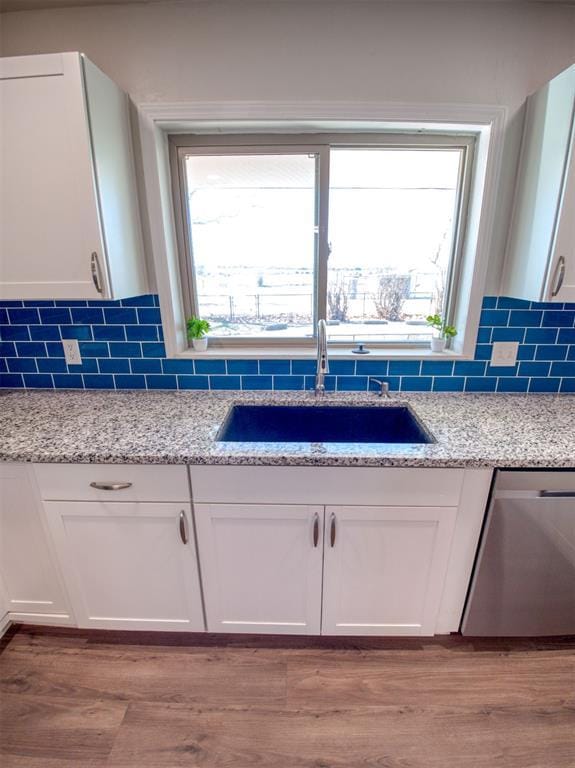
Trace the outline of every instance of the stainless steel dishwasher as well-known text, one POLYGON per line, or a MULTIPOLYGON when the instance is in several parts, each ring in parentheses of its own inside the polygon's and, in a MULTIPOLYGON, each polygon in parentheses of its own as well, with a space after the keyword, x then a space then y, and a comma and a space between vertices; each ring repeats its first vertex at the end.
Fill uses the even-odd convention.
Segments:
POLYGON ((470 636, 531 636, 575 634, 575 471, 501 471, 497 472, 462 624, 462 634, 470 636))

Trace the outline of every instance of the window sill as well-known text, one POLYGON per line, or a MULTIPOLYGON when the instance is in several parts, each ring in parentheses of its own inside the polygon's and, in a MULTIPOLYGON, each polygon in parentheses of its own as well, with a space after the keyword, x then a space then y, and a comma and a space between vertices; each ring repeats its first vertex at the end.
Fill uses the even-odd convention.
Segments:
MULTIPOLYGON (((197 352, 190 348, 176 355, 176 359, 316 359, 316 348, 294 346, 271 347, 210 347, 204 352, 197 352)), ((371 349, 369 354, 362 355, 354 354, 347 348, 336 348, 328 347, 328 354, 330 359, 345 360, 388 360, 392 359, 413 360, 463 360, 474 359, 472 356, 449 350, 442 352, 433 352, 429 349, 419 347, 415 349, 392 347, 385 349, 371 349)))

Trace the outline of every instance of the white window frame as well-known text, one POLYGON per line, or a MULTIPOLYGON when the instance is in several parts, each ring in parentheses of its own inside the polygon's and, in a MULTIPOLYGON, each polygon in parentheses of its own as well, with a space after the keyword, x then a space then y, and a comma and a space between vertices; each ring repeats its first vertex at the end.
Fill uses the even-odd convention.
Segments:
MULTIPOLYGON (((384 105, 333 102, 293 103, 247 102, 209 103, 187 104, 142 104, 138 106, 139 141, 142 151, 142 169, 149 228, 148 236, 149 254, 155 276, 150 282, 159 294, 167 356, 172 358, 215 357, 241 357, 309 358, 313 351, 301 344, 265 346, 212 347, 208 352, 196 353, 188 347, 185 329, 186 316, 179 265, 179 254, 170 169, 168 137, 173 134, 324 133, 434 133, 475 136, 475 149, 470 188, 465 240, 462 247, 457 306, 453 320, 459 332, 449 352, 436 354, 422 348, 384 346, 371 352, 370 359, 384 358, 425 359, 439 356, 443 359, 469 359, 473 357, 489 261, 497 191, 501 165, 506 108, 478 105, 428 105, 400 104, 384 105)), ((330 344, 330 354, 340 358, 352 357, 349 345, 344 349, 330 344)))

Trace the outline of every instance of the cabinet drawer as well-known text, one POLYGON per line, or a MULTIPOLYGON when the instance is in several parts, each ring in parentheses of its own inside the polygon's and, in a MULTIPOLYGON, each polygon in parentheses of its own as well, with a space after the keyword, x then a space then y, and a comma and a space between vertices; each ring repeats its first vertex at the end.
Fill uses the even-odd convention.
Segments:
POLYGON ((235 503, 340 504, 410 506, 458 506, 465 471, 461 469, 398 468, 283 467, 192 466, 190 470, 194 502, 235 503))
POLYGON ((42 498, 46 500, 99 501, 189 502, 189 490, 186 466, 108 465, 102 464, 81 465, 77 464, 36 464, 34 467, 42 498), (91 483, 96 483, 100 487, 93 487, 91 483), (110 490, 103 487, 110 486, 110 490))

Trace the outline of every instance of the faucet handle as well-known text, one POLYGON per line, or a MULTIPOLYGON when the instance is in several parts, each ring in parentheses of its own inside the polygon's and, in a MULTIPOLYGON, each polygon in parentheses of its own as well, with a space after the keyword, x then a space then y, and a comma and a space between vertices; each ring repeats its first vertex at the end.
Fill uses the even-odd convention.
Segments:
POLYGON ((383 396, 389 397, 389 383, 373 377, 369 377, 369 381, 373 381, 375 383, 380 387, 380 391, 378 393, 379 398, 383 396))

